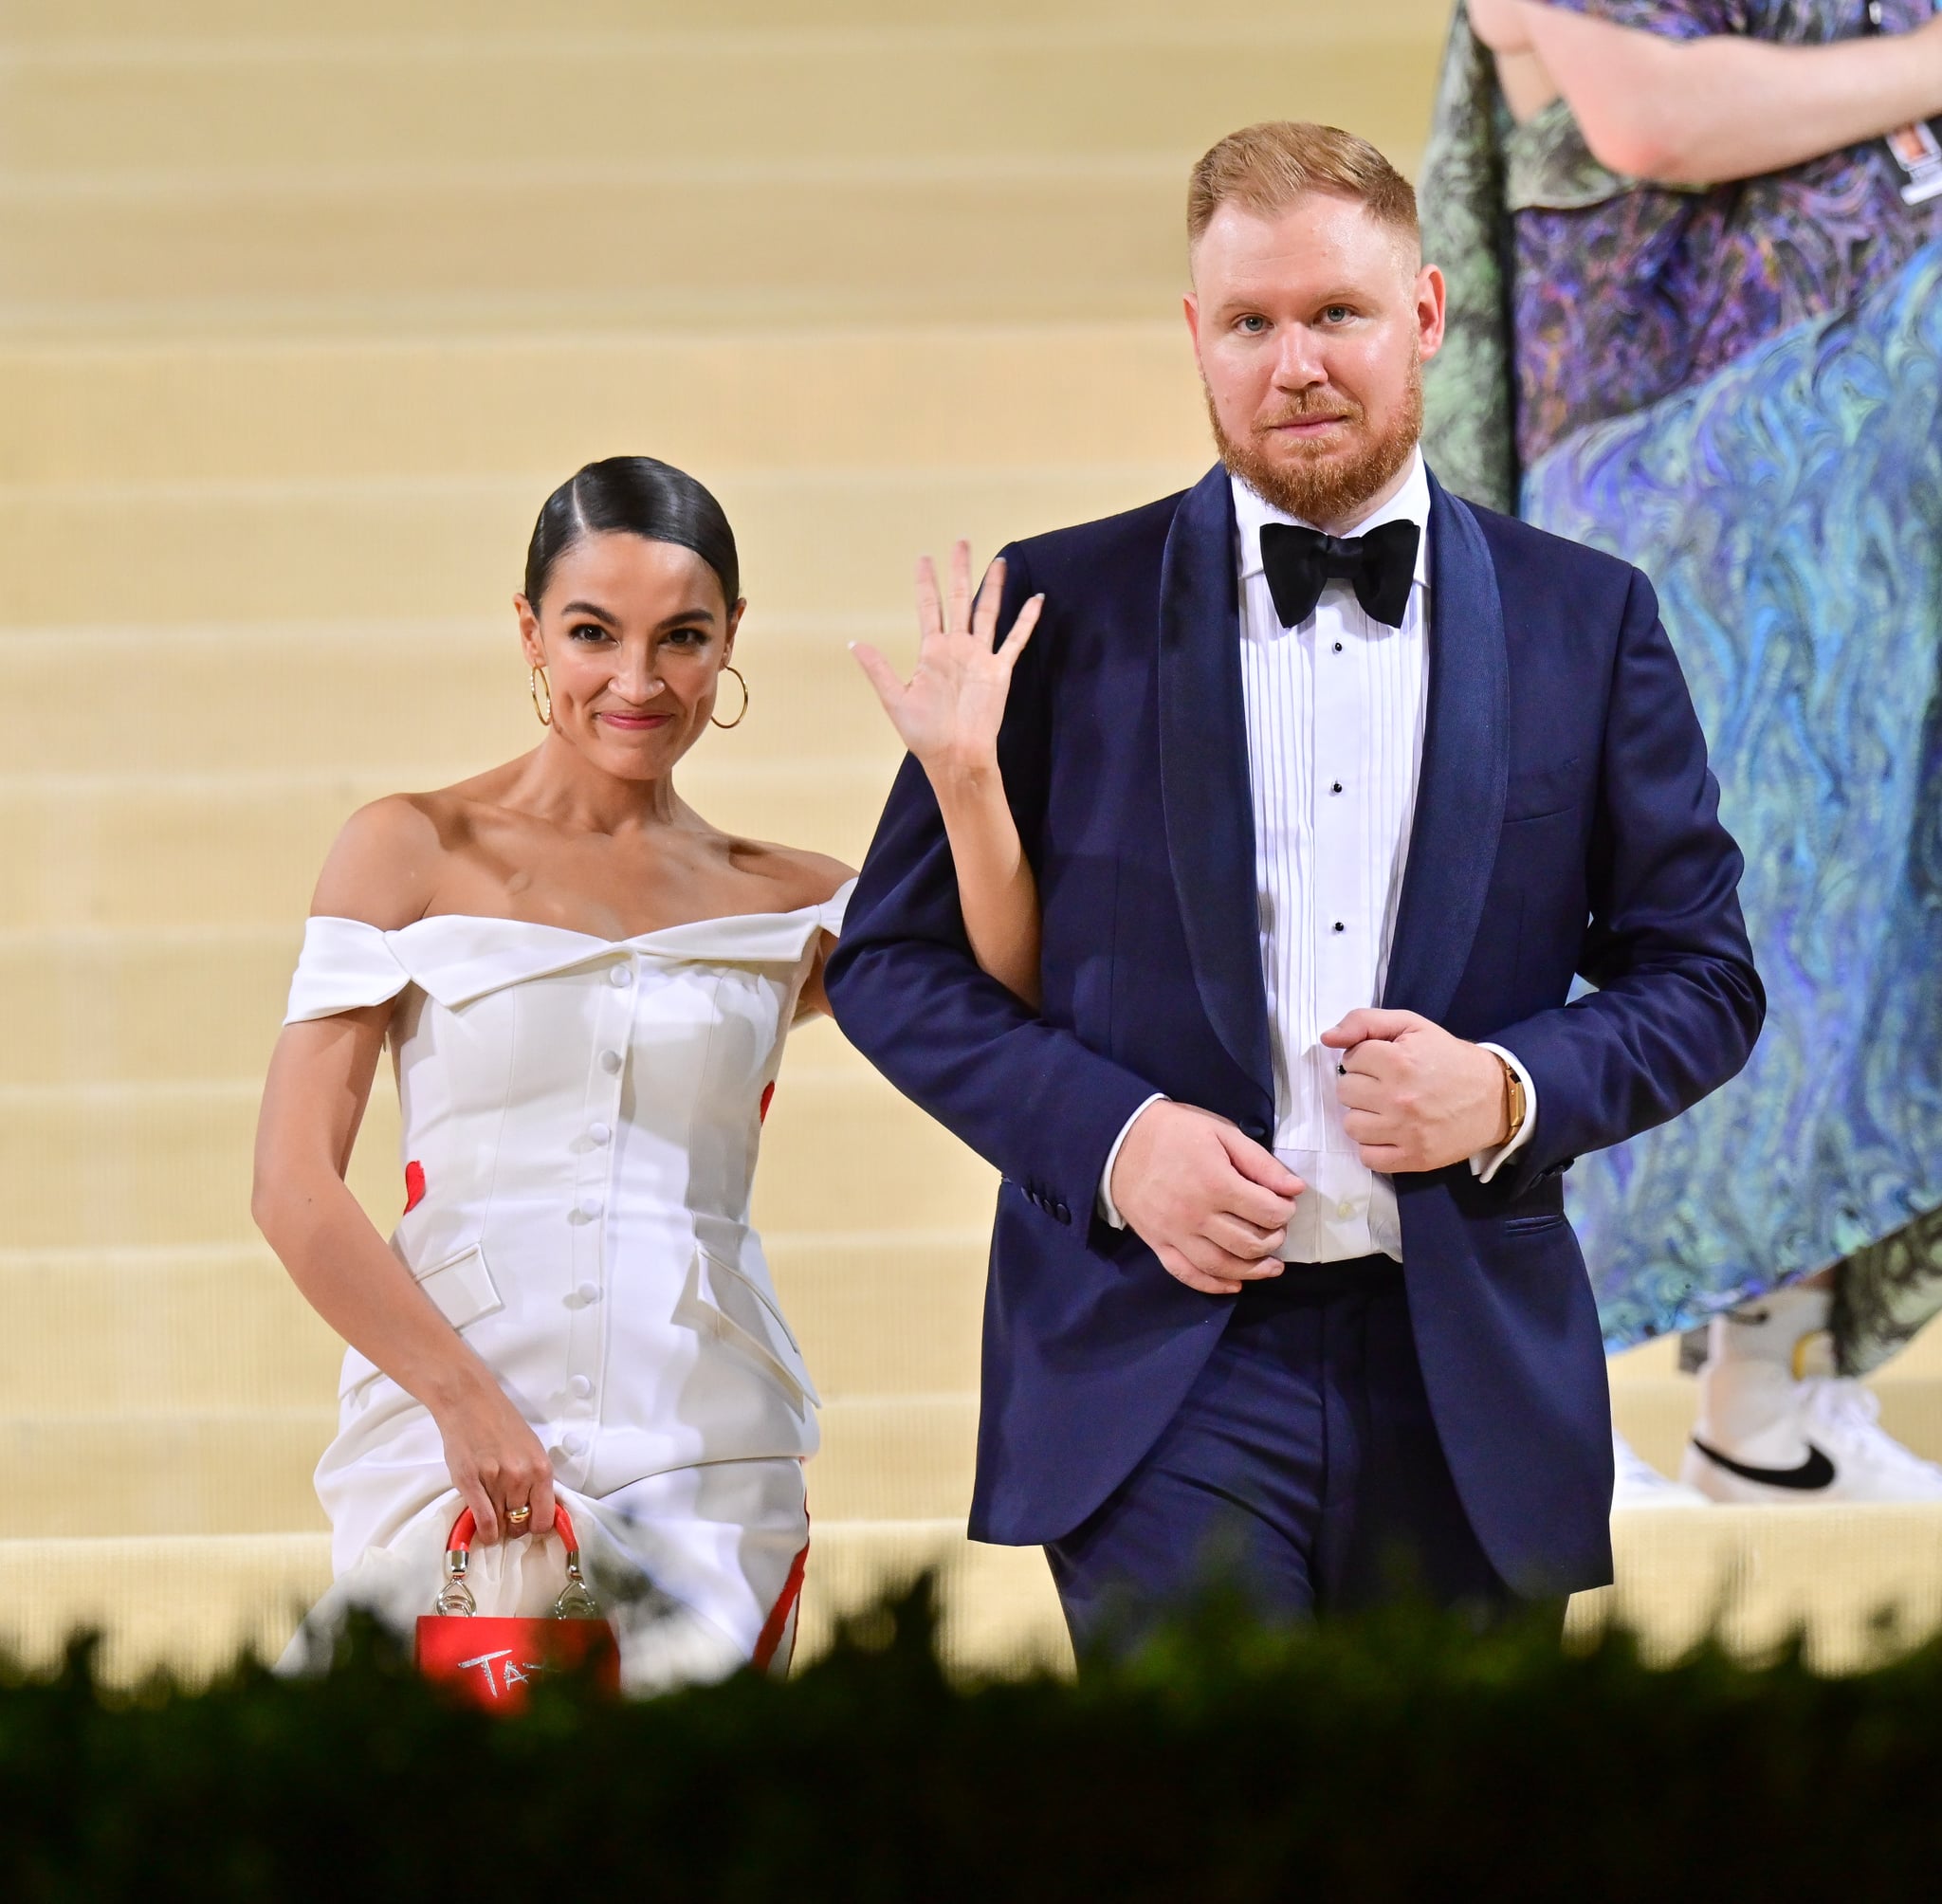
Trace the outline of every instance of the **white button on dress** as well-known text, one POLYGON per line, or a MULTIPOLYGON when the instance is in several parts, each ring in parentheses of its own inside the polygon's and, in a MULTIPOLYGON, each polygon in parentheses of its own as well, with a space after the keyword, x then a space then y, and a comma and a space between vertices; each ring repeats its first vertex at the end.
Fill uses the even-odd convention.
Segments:
MULTIPOLYGON (((406 1163, 423 1189, 392 1236, 392 1251, 521 1406, 544 1444, 559 1425, 533 1412, 568 1379, 577 1425, 557 1442, 577 1463, 563 1492, 590 1565, 648 1575, 661 1591, 643 1603, 694 1609, 717 1647, 730 1635, 745 1663, 807 1539, 800 1463, 818 1447, 815 1393, 748 1216, 763 1104, 823 932, 839 930, 848 887, 825 906, 698 922, 628 940, 620 964, 613 943, 550 925, 471 916, 434 916, 392 933, 341 918, 310 920, 285 1021, 319 1018, 399 998, 394 1021, 406 1163), (614 1081, 632 1053, 637 1087, 624 1099, 614 1081)), ((353 1349, 344 1361, 339 1433, 317 1471, 342 1594, 403 1620, 429 1610, 456 1503, 437 1426, 425 1409, 353 1349)), ((654 1683, 637 1637, 622 1630, 623 1670, 632 1683, 654 1683)), ((504 1551, 515 1576, 517 1549, 552 1545, 539 1534, 504 1551)), ((473 1579, 493 1575, 495 1547, 475 1558, 473 1579)))

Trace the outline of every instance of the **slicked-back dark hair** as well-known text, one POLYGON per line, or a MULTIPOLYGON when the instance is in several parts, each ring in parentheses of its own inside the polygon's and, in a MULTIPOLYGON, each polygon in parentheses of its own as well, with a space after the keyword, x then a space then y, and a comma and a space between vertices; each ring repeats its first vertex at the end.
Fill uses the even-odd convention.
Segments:
POLYGON ((716 575, 730 612, 740 598, 739 561, 733 531, 717 499, 700 482, 675 467, 647 456, 616 456, 586 465, 549 497, 540 512, 526 556, 523 595, 537 610, 557 560, 566 550, 590 535, 615 531, 685 547, 698 555, 716 575))

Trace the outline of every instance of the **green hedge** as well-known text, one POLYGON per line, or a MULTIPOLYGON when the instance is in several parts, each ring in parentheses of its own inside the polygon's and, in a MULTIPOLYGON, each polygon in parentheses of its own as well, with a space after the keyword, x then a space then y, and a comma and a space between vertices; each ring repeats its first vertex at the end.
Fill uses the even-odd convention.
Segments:
POLYGON ((1077 1688, 1053 1680, 955 1689, 936 1665, 925 1599, 918 1594, 851 1633, 829 1657, 786 1685, 752 1678, 641 1704, 604 1704, 571 1685, 545 1688, 526 1717, 504 1721, 446 1701, 366 1634, 327 1679, 287 1684, 250 1666, 206 1692, 103 1693, 78 1646, 59 1675, 11 1677, 0 1693, 0 1895, 9 1900, 537 1897, 699 1900, 1073 1900, 1438 1899, 1478 1890, 1493 1899, 1906 1899, 1942 1889, 1942 1648, 1853 1678, 1818 1678, 1792 1657, 1751 1672, 1709 1650, 1670 1670, 1646 1670, 1622 1639, 1573 1657, 1536 1631, 1474 1637, 1430 1614, 1401 1612, 1284 1637, 1246 1633, 1213 1615, 1122 1671, 1077 1688))

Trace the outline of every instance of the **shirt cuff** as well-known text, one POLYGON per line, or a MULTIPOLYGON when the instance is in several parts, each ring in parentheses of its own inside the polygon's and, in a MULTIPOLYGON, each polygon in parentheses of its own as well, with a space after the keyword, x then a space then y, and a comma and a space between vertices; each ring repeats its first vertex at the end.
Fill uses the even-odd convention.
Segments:
POLYGON ((1504 1145, 1474 1154, 1469 1161, 1473 1174, 1482 1183, 1489 1184, 1504 1163, 1530 1141, 1534 1131, 1537 1116, 1537 1101, 1534 1084, 1529 1072, 1513 1053, 1494 1043, 1483 1042, 1478 1048, 1497 1056, 1511 1069, 1522 1085, 1526 1113, 1518 1130, 1504 1145))
POLYGON ((1126 1221, 1111 1199, 1109 1187, 1114 1167, 1121 1149, 1134 1124, 1146 1108, 1159 1102, 1166 1101, 1163 1093, 1154 1093, 1142 1103, 1126 1122, 1108 1151, 1102 1172, 1095 1199, 1098 1216, 1112 1229, 1123 1230, 1127 1227, 1126 1221))

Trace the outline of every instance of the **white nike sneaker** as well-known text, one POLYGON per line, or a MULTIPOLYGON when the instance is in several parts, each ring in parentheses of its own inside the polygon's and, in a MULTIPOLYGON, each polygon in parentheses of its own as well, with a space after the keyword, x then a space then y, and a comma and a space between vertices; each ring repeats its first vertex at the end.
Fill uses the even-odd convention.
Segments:
POLYGON ((1712 1505, 1707 1496, 1678 1481, 1668 1478, 1644 1460, 1614 1427, 1612 1435, 1615 1470, 1612 1512, 1636 1509, 1701 1508, 1712 1505))
POLYGON ((1878 1398, 1856 1381, 1822 1375, 1795 1381, 1786 1368, 1751 1361, 1725 1365, 1711 1363, 1701 1374, 1701 1415, 1682 1461, 1681 1479, 1713 1501, 1723 1504, 1782 1504, 1942 1501, 1942 1468, 1918 1456, 1880 1429, 1878 1398))

